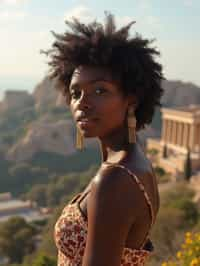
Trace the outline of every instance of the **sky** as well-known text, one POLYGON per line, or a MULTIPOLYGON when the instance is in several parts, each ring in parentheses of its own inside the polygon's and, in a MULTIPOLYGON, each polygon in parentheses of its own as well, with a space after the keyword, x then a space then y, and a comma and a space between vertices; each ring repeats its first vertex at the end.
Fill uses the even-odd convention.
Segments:
POLYGON ((164 72, 166 78, 172 80, 181 80, 187 82, 193 82, 200 87, 200 73, 199 69, 200 55, 200 0, 194 0, 118 0, 50 0, 0 0, 0 100, 3 96, 3 92, 8 89, 25 90, 32 91, 37 84, 43 79, 48 72, 47 58, 39 53, 41 49, 48 50, 51 46, 54 40, 51 31, 62 33, 66 30, 65 19, 69 20, 74 16, 87 23, 95 19, 102 22, 104 18, 104 12, 108 11, 115 15, 116 21, 118 27, 124 25, 133 20, 137 22, 132 27, 131 34, 139 33, 145 38, 155 39, 154 46, 156 46, 161 53, 159 60, 162 63, 164 72))

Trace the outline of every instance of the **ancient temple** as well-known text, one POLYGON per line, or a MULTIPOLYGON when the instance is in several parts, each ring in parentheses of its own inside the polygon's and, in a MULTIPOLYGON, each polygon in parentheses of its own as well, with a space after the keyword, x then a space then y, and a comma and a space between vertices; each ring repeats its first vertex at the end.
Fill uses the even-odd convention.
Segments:
POLYGON ((171 172, 182 172, 184 168, 184 164, 186 155, 189 150, 191 155, 191 160, 193 171, 200 171, 200 105, 190 105, 185 107, 169 108, 162 108, 162 131, 160 139, 148 139, 147 144, 147 149, 154 149, 158 151, 158 163, 164 168, 171 172), (163 150, 166 149, 167 157, 163 159, 163 150))
POLYGON ((169 145, 168 146, 181 151, 185 151, 189 147, 192 152, 200 152, 200 107, 194 106, 191 106, 183 108, 183 107, 175 109, 163 108, 162 111, 162 136, 161 141, 169 145))

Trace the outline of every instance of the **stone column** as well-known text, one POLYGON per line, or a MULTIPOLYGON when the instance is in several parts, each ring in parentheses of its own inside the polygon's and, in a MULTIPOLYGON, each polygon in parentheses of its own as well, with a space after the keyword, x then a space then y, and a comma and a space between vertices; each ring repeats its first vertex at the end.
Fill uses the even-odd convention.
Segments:
POLYGON ((182 148, 183 144, 183 124, 184 126, 183 122, 180 122, 179 125, 179 144, 182 148))
POLYGON ((168 119, 165 119, 165 142, 169 141, 168 140, 168 119))
POLYGON ((177 120, 176 125, 176 145, 179 146, 180 146, 181 138, 181 131, 180 126, 181 128, 181 122, 178 122, 177 120))
POLYGON ((172 120, 169 120, 168 132, 169 134, 168 133, 169 139, 169 143, 172 143, 172 120))
POLYGON ((174 144, 173 143, 174 129, 174 125, 172 120, 171 123, 171 128, 170 126, 171 130, 170 139, 170 143, 174 144))
POLYGON ((182 147, 186 146, 184 144, 185 139, 184 141, 184 135, 185 123, 183 121, 182 126, 182 147))
POLYGON ((194 143, 195 151, 198 151, 200 146, 199 144, 200 140, 199 142, 200 136, 200 126, 199 128, 200 125, 199 124, 195 124, 194 135, 194 143))
POLYGON ((167 121, 167 131, 166 129, 167 133, 167 138, 166 136, 167 143, 168 143, 172 142, 170 141, 171 127, 171 122, 168 118, 167 121))
POLYGON ((175 145, 178 145, 178 123, 179 122, 175 121, 175 130, 176 128, 175 135, 175 145))
POLYGON ((162 128, 162 139, 165 143, 166 141, 166 136, 167 124, 167 120, 165 119, 163 119, 162 128))
POLYGON ((176 125, 176 121, 173 121, 173 144, 176 144, 176 130, 177 132, 176 125))
POLYGON ((195 128, 195 124, 191 124, 190 127, 190 136, 189 145, 192 151, 194 148, 194 140, 195 128))
POLYGON ((177 145, 180 146, 181 146, 181 122, 177 122, 178 126, 177 124, 177 138, 176 136, 177 141, 177 145))
POLYGON ((189 129, 189 125, 186 123, 184 123, 183 130, 183 145, 186 149, 188 145, 188 139, 189 129))
POLYGON ((175 133, 175 144, 178 145, 178 123, 179 122, 175 121, 175 130, 176 128, 175 133))

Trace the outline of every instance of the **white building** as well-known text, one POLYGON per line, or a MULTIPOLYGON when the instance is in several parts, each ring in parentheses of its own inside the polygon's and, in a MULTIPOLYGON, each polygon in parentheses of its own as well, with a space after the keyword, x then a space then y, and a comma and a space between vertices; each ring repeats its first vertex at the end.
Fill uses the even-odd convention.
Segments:
POLYGON ((43 219, 48 217, 48 215, 44 215, 36 205, 30 201, 24 201, 12 198, 12 197, 11 193, 7 192, 8 193, 0 193, 0 222, 7 221, 10 217, 14 216, 18 216, 22 217, 28 222, 38 220, 43 220, 43 219))

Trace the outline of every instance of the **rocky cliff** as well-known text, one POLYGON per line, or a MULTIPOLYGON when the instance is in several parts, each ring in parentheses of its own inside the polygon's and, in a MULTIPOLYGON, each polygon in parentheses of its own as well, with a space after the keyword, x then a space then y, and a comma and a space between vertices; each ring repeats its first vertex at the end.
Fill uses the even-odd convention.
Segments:
POLYGON ((185 106, 191 104, 199 104, 200 102, 200 87, 197 86, 192 83, 185 83, 181 81, 165 81, 163 82, 164 94, 162 100, 163 105, 171 107, 176 106, 185 106))
POLYGON ((14 145, 10 148, 7 154, 7 160, 21 161, 29 159, 37 152, 42 152, 40 151, 49 152, 53 152, 58 153, 63 155, 67 155, 75 152, 73 136, 73 128, 72 121, 68 120, 50 121, 47 119, 42 119, 41 121, 37 121, 31 124, 25 136, 21 139, 14 145))
POLYGON ((32 95, 35 101, 35 106, 37 110, 41 110, 47 107, 47 106, 51 107, 52 106, 62 107, 66 105, 65 102, 64 98, 56 89, 56 82, 51 80, 47 77, 48 78, 44 78, 35 88, 32 95))

